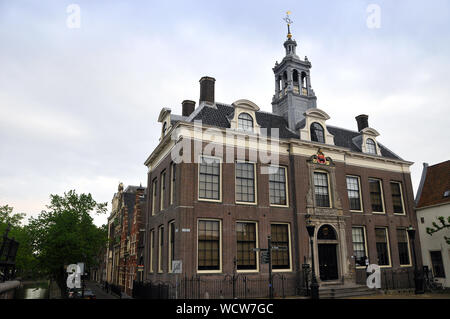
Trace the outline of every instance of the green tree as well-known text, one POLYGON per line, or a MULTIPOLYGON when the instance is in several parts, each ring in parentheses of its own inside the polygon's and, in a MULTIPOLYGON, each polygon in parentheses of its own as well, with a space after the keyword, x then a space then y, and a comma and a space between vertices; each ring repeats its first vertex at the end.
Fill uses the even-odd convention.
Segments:
MULTIPOLYGON (((432 223, 433 227, 427 227, 426 231, 429 235, 433 235, 435 233, 443 230, 444 229, 450 228, 450 216, 446 218, 448 219, 447 220, 442 216, 441 216, 437 218, 439 220, 440 224, 439 225, 436 221, 432 223)), ((450 244, 450 237, 444 236, 444 238, 449 246, 450 244)))
POLYGON ((36 257, 33 251, 32 242, 28 228, 23 222, 26 215, 23 213, 13 213, 13 207, 5 205, 0 207, 0 236, 3 236, 4 233, 9 224, 10 228, 10 231, 8 235, 9 238, 13 238, 20 243, 18 249, 16 256, 16 263, 17 275, 21 277, 30 278, 38 276, 36 265, 37 265, 36 257))
POLYGON ((74 264, 78 262, 84 262, 87 267, 95 265, 97 261, 96 257, 99 251, 107 243, 107 234, 104 227, 98 227, 93 223, 93 219, 90 214, 92 213, 101 214, 106 213, 106 207, 107 203, 98 203, 92 198, 91 194, 82 194, 78 195, 73 189, 61 196, 57 195, 50 195, 50 205, 35 218, 30 218, 29 223, 29 228, 32 239, 33 248, 37 252, 38 256, 39 267, 51 278, 55 280, 62 291, 66 288, 66 279, 65 267, 70 264, 74 264))

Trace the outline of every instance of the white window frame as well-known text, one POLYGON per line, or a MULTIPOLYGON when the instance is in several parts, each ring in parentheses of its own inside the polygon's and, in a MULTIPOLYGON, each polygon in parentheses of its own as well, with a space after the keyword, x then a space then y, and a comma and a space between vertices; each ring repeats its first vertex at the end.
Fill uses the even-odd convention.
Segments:
POLYGON ((234 168, 235 182, 234 184, 235 188, 235 203, 241 205, 253 205, 251 206, 257 205, 258 199, 257 200, 258 194, 257 181, 257 177, 256 172, 257 174, 256 164, 255 162, 239 160, 235 161, 235 170, 234 168), (237 176, 236 171, 237 163, 253 164, 254 178, 254 201, 252 202, 247 202, 237 201, 237 191, 236 193, 237 187, 237 176))
POLYGON ((353 175, 346 175, 346 185, 347 197, 349 200, 349 211, 352 212, 362 213, 364 211, 363 206, 362 194, 361 189, 361 181, 359 176, 353 175), (358 180, 359 196, 360 205, 361 209, 359 210, 352 210, 350 206, 350 199, 348 196, 348 192, 347 177, 355 178, 358 180))
POLYGON ((249 113, 245 111, 242 111, 241 113, 240 111, 237 117, 237 129, 242 132, 250 133, 254 133, 255 127, 255 120, 254 116, 253 116, 249 113), (252 120, 252 125, 251 130, 249 129, 242 129, 240 126, 240 119, 239 117, 243 114, 245 114, 249 116, 252 120))
POLYGON ((157 193, 158 179, 156 178, 154 178, 152 182, 152 216, 155 215, 156 211, 156 203, 157 193))
POLYGON ((164 239, 164 226, 162 225, 158 227, 158 260, 157 265, 158 273, 163 273, 163 262, 162 255, 164 239))
POLYGON ((222 273, 223 265, 223 256, 222 258, 223 251, 222 244, 223 246, 222 229, 222 220, 220 219, 206 218, 198 218, 197 221, 197 225, 196 246, 196 269, 197 273, 202 274, 207 274, 222 273), (198 269, 199 245, 198 247, 199 239, 199 222, 202 221, 214 221, 219 222, 219 269, 215 270, 200 270, 198 269))
POLYGON ((206 202, 210 202, 221 203, 222 201, 222 184, 223 180, 222 171, 223 161, 221 157, 205 155, 199 155, 199 159, 197 167, 197 200, 199 201, 206 202), (219 161, 219 199, 200 198, 199 193, 200 195, 200 166, 202 162, 202 158, 209 158, 218 159, 219 161))
POLYGON ((154 273, 153 263, 154 247, 155 237, 154 239, 155 231, 153 228, 150 232, 150 240, 149 238, 150 246, 150 264, 149 271, 150 273, 154 273))
POLYGON ((371 155, 379 155, 378 153, 378 149, 377 144, 374 138, 370 137, 367 137, 365 140, 365 148, 366 152, 364 153, 371 155), (373 145, 375 149, 375 153, 369 152, 368 141, 369 140, 370 140, 374 143, 373 145))
MULTIPOLYGON (((260 268, 259 257, 259 251, 257 251, 255 252, 256 256, 256 269, 242 270, 238 270, 237 267, 237 263, 236 266, 236 272, 239 273, 259 273, 260 268)), ((245 223, 249 224, 250 223, 255 224, 255 229, 256 235, 255 233, 256 247, 254 248, 259 248, 259 241, 258 226, 258 222, 256 221, 240 220, 236 220, 235 224, 240 223, 245 223)), ((237 246, 237 233, 235 231, 236 244, 236 248, 237 246)))
POLYGON ((275 273, 287 272, 291 272, 293 271, 292 256, 292 251, 291 230, 290 223, 278 222, 272 222, 269 224, 270 228, 270 234, 271 232, 271 225, 287 225, 288 227, 288 240, 289 250, 288 248, 289 254, 289 262, 290 268, 282 269, 273 269, 272 272, 275 273))
POLYGON ((313 188, 314 194, 314 203, 315 207, 320 209, 323 208, 330 208, 334 207, 332 205, 333 198, 331 193, 330 176, 329 172, 325 170, 322 170, 318 169, 313 171, 313 177, 312 175, 313 181, 312 179, 314 190, 313 188), (328 198, 329 196, 329 205, 328 207, 324 207, 320 206, 320 207, 316 205, 316 197, 315 188, 316 186, 314 182, 314 175, 315 173, 319 173, 326 174, 327 176, 328 198))
POLYGON ((165 189, 166 183, 166 178, 167 174, 166 170, 163 170, 160 175, 160 211, 163 211, 165 208, 164 203, 165 199, 166 187, 165 189))
MULTIPOLYGON (((352 225, 352 231, 354 227, 355 228, 362 228, 363 232, 364 244, 365 253, 366 257, 370 259, 368 253, 367 240, 366 227, 364 226, 356 225, 352 225)), ((365 266, 361 266, 357 265, 356 268, 357 269, 363 269, 367 268, 365 266)), ((353 237, 352 239, 352 247, 353 245, 353 237)), ((355 266, 356 264, 356 259, 355 261, 355 266)), ((353 256, 354 258, 357 256, 353 256)))
MULTIPOLYGON (((396 231, 401 230, 405 232, 406 233, 408 254, 409 264, 406 264, 404 265, 400 263, 400 255, 399 258, 399 263, 400 267, 412 267, 412 258, 411 253, 410 240, 408 232, 406 228, 397 228, 396 231)), ((398 242, 397 245, 398 246, 398 242)), ((397 248, 398 251, 398 247, 397 248)))
POLYGON ((175 172, 176 174, 176 164, 172 162, 171 164, 170 175, 170 205, 173 205, 174 203, 174 198, 175 184, 176 180, 174 180, 174 175, 176 179, 176 177, 175 172))
MULTIPOLYGON (((403 216, 406 215, 406 210, 405 203, 403 195, 403 183, 398 181, 390 181, 390 187, 392 183, 393 184, 397 184, 399 185, 401 201, 402 205, 403 212, 401 213, 395 213, 395 211, 394 211, 394 215, 399 215, 403 216)), ((391 188, 391 199, 392 197, 392 186, 391 188)), ((392 203, 393 205, 393 200, 392 203)), ((394 206, 393 209, 394 210, 394 206)))
POLYGON ((386 214, 386 208, 384 199, 383 180, 379 178, 374 178, 370 177, 368 178, 369 188, 369 195, 371 212, 374 214, 386 214), (383 211, 379 212, 375 211, 373 211, 371 194, 370 193, 370 180, 377 180, 379 183, 380 187, 381 199, 382 203, 382 207, 383 211))
POLYGON ((176 231, 175 226, 175 220, 172 220, 168 225, 168 265, 169 273, 172 273, 172 263, 173 259, 172 252, 172 246, 171 242, 172 238, 171 226, 173 225, 174 229, 174 233, 176 231))
MULTIPOLYGON (((390 248, 389 229, 388 227, 384 226, 375 226, 375 230, 378 229, 385 229, 385 233, 387 242, 386 241, 387 246, 387 250, 389 263, 388 265, 379 265, 380 268, 392 268, 392 261, 390 248)), ((378 250, 377 252, 377 261, 378 259, 378 250)), ((375 238, 375 245, 376 243, 376 236, 375 238)))
POLYGON ((283 165, 272 165, 268 168, 271 169, 272 167, 275 168, 284 168, 285 174, 285 191, 286 201, 286 205, 284 205, 274 204, 270 203, 270 175, 269 178, 269 188, 268 192, 269 196, 269 205, 272 207, 279 207, 288 208, 289 206, 289 191, 288 172, 288 167, 283 165))

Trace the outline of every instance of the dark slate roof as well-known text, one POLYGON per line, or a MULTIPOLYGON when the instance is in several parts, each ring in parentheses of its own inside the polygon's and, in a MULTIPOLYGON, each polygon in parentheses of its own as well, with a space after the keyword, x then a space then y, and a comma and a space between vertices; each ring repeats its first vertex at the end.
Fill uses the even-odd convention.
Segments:
MULTIPOLYGON (((335 145, 343 147, 348 148, 352 151, 357 152, 362 152, 361 147, 361 142, 357 143, 354 142, 359 140, 357 138, 362 135, 358 132, 336 127, 332 126, 327 126, 327 129, 330 134, 334 135, 334 139, 335 145)), ((395 159, 402 159, 380 143, 377 142, 381 152, 382 156, 385 157, 395 159)))
MULTIPOLYGON (((216 103, 214 107, 204 106, 199 109, 195 110, 192 116, 188 118, 184 117, 183 121, 188 121, 192 122, 201 120, 203 125, 207 125, 224 128, 230 128, 230 121, 233 117, 234 113, 234 107, 230 105, 220 103, 216 103)), ((256 115, 256 121, 262 128, 266 128, 269 136, 271 135, 272 128, 279 128, 279 138, 300 138, 299 134, 289 129, 287 121, 281 116, 271 113, 259 111, 255 113, 256 115)), ((326 126, 330 134, 334 135, 334 141, 336 146, 347 148, 354 152, 361 152, 361 143, 357 142, 357 138, 361 134, 358 132, 332 126, 326 126)), ((401 160, 401 158, 380 143, 378 142, 382 156, 388 158, 397 159, 401 160)), ((305 126, 305 121, 303 120, 297 124, 296 129, 297 131, 305 126)))
POLYGON ((267 129, 267 136, 271 136, 272 128, 279 128, 279 138, 299 138, 299 135, 291 131, 288 127, 287 121, 281 116, 269 113, 263 112, 255 112, 257 123, 263 128, 267 129))
POLYGON ((193 119, 193 121, 197 121, 201 120, 203 125, 208 125, 220 127, 225 128, 230 128, 230 123, 229 119, 231 119, 234 112, 234 108, 232 106, 216 103, 216 108, 205 106, 198 112, 193 119))

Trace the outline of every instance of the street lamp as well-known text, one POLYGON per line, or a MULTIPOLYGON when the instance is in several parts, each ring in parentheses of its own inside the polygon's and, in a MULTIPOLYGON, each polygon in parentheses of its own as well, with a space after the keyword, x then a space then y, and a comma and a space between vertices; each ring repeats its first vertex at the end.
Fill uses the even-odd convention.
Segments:
POLYGON ((312 273, 311 282, 310 288, 311 290, 311 299, 319 299, 319 286, 317 282, 315 273, 314 252, 313 241, 315 228, 315 224, 314 226, 308 218, 307 222, 307 226, 306 227, 310 238, 311 252, 311 263, 312 261, 311 270, 311 275, 312 273))
POLYGON ((413 255, 414 261, 414 276, 415 290, 415 294, 422 294, 424 293, 423 286, 423 281, 422 272, 419 271, 417 267, 416 253, 415 250, 415 234, 416 230, 410 225, 407 229, 408 236, 411 241, 413 255))

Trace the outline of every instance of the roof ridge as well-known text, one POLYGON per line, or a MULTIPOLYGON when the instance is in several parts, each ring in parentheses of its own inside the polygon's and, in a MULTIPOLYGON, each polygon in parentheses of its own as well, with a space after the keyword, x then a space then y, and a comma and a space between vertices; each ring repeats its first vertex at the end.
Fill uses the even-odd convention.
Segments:
POLYGON ((433 167, 443 165, 448 163, 446 162, 450 162, 450 160, 448 160, 446 161, 432 165, 429 165, 428 168, 432 168, 433 167))
POLYGON ((333 125, 328 125, 328 124, 325 126, 335 128, 343 130, 354 133, 358 134, 361 132, 359 132, 345 128, 340 127, 333 125))

